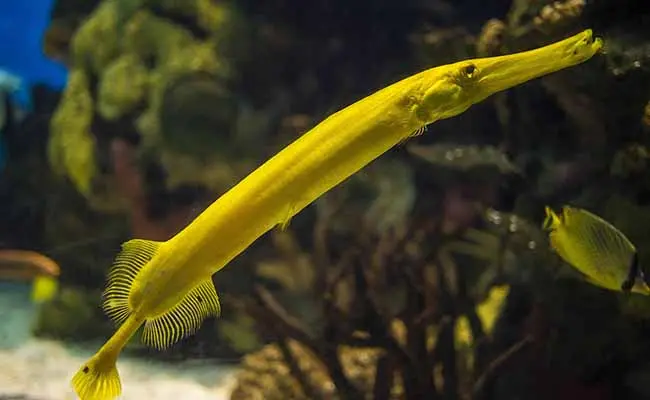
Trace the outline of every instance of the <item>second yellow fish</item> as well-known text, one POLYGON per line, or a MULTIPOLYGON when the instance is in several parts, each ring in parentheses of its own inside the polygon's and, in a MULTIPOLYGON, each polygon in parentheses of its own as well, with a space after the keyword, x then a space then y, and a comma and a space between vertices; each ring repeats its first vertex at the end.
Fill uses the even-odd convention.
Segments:
POLYGON ((650 289, 644 280, 644 276, 639 266, 636 248, 622 232, 606 221, 590 212, 579 208, 564 206, 561 215, 556 214, 551 208, 546 207, 546 216, 543 228, 549 231, 550 242, 552 247, 562 259, 585 275, 586 279, 592 284, 609 290, 639 293, 650 296, 650 289))

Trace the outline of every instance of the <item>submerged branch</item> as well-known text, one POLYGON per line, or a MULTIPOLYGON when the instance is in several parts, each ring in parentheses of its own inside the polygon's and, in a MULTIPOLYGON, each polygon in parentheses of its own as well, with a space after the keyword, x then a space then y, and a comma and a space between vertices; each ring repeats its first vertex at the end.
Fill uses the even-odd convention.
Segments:
POLYGON ((275 298, 269 291, 258 285, 254 291, 257 299, 262 306, 261 313, 267 315, 256 315, 260 318, 269 322, 269 328, 276 330, 281 337, 287 337, 292 338, 304 345, 319 359, 323 362, 339 394, 340 398, 344 400, 348 399, 352 400, 362 398, 361 392, 349 381, 344 372, 338 356, 338 344, 329 342, 321 343, 301 324, 299 320, 290 314, 275 298))
POLYGON ((313 385, 308 377, 300 367, 286 340, 278 340, 277 344, 290 370, 293 377, 298 381, 307 397, 316 400, 321 400, 323 398, 313 385))
POLYGON ((519 354, 533 343, 533 337, 527 336, 513 345, 500 355, 490 362, 484 371, 474 384, 473 393, 473 400, 479 400, 486 397, 486 389, 501 371, 507 365, 519 354))
POLYGON ((254 290, 255 296, 260 304, 261 309, 256 310, 255 314, 262 319, 269 322, 269 326, 280 333, 282 337, 287 337, 292 338, 312 349, 317 349, 318 345, 316 339, 300 321, 289 313, 275 298, 270 292, 258 284, 254 290))
POLYGON ((377 362, 372 397, 375 400, 389 400, 391 397, 391 390, 393 386, 394 376, 395 362, 389 354, 385 354, 379 358, 377 362))

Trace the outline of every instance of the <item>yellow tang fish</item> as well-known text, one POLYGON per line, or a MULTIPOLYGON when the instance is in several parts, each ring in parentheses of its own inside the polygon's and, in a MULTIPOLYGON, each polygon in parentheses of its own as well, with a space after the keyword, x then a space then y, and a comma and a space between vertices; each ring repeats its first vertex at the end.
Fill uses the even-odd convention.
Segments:
POLYGON ((541 48, 509 55, 469 60, 429 69, 395 83, 331 115, 271 158, 219 198, 177 235, 164 242, 135 239, 125 242, 110 271, 103 305, 105 312, 120 325, 114 335, 79 370, 72 379, 72 386, 82 400, 110 400, 121 394, 121 385, 116 365, 117 358, 124 345, 140 326, 144 325, 142 340, 147 345, 163 349, 197 330, 206 317, 219 314, 220 305, 211 277, 258 238, 277 225, 285 226, 292 217, 328 190, 340 183, 389 149, 410 137, 422 133, 425 126, 438 120, 455 116, 495 93, 536 78, 587 61, 602 48, 602 40, 593 38, 591 29, 541 48))
POLYGON ((551 208, 546 207, 546 216, 543 228, 550 231, 550 242, 552 247, 562 259, 584 274, 587 280, 596 286, 615 291, 632 292, 650 295, 650 289, 646 283, 638 262, 638 255, 635 247, 622 232, 603 219, 583 209, 564 206, 561 215, 557 215, 551 208))

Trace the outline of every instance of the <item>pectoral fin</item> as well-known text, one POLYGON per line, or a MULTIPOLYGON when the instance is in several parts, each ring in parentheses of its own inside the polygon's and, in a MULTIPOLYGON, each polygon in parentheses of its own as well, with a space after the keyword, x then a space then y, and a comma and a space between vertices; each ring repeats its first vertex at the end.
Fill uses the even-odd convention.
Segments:
POLYGON ((191 290, 179 303, 166 313, 146 321, 144 327, 142 339, 145 344, 159 349, 165 349, 179 340, 196 332, 204 320, 210 316, 219 316, 220 312, 220 305, 217 293, 211 278, 208 278, 200 283, 191 290))
POLYGON ((147 264, 155 255, 161 243, 154 241, 139 239, 133 239, 123 243, 121 252, 117 256, 108 274, 108 284, 104 294, 103 308, 107 315, 118 325, 125 321, 132 311, 129 305, 128 300, 129 295, 133 281, 143 266, 147 264))

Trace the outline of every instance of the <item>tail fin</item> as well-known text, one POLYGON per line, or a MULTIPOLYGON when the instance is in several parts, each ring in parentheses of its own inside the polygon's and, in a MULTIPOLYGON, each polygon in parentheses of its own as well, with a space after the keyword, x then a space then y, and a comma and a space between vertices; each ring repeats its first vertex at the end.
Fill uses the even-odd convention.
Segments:
POLYGON ((98 361, 99 357, 95 356, 82 366, 72 379, 72 385, 75 392, 81 400, 113 400, 120 396, 122 389, 119 374, 114 360, 102 362, 98 361))

